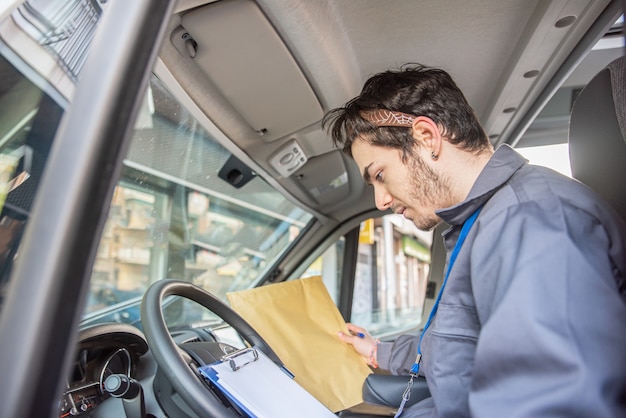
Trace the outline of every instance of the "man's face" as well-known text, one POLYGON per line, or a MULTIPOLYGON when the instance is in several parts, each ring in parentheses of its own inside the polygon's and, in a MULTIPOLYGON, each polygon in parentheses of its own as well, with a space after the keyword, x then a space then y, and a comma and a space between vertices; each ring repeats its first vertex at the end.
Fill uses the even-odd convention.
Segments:
POLYGON ((402 154, 400 150, 387 148, 369 144, 362 140, 356 140, 352 146, 352 154, 366 182, 374 187, 376 207, 381 210, 391 209, 394 213, 401 214, 406 218, 412 221, 420 230, 429 230, 435 227, 441 220, 435 214, 435 210, 449 206, 451 201, 450 190, 446 181, 437 173, 415 152, 409 156, 406 165, 401 159, 402 154))

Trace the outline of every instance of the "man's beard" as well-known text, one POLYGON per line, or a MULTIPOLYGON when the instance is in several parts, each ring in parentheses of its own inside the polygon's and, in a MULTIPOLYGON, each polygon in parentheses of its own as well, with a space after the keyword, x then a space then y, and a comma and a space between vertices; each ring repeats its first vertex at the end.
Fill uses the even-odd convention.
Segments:
MULTIPOLYGON (((434 207, 439 208, 447 207, 452 200, 451 191, 447 178, 443 177, 429 167, 416 152, 410 157, 410 173, 409 183, 411 190, 410 196, 413 204, 423 208, 430 208, 434 207)), ((429 231, 442 221, 433 213, 428 213, 412 220, 419 230, 429 231)))

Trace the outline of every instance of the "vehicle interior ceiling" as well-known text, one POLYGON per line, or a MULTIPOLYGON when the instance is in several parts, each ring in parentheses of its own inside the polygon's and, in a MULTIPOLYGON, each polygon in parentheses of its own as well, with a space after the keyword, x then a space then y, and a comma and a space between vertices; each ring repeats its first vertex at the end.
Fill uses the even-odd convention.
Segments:
MULTIPOLYGON (((448 70, 467 97, 495 147, 505 143, 520 149, 543 145, 568 143, 569 117, 575 97, 594 75, 616 58, 624 55, 623 0, 500 0, 496 1, 466 0, 461 8, 455 0, 422 1, 338 0, 312 1, 290 0, 176 0, 153 72, 199 123, 223 133, 216 138, 231 154, 314 216, 316 223, 294 242, 287 257, 278 261, 272 281, 295 279, 331 242, 357 228, 362 220, 383 215, 375 206, 373 188, 366 186, 355 163, 334 146, 321 123, 324 114, 357 96, 365 80, 374 74, 412 62, 448 70)), ((446 256, 441 241, 434 238, 430 271, 431 281, 442 280, 446 256)), ((136 352, 143 354, 147 348, 139 330, 130 332, 131 343, 140 345, 136 352)), ((433 301, 426 300, 423 312, 427 315, 433 301)), ((146 368, 157 367, 152 358, 146 368)), ((65 341, 57 335, 45 337, 65 341)), ((83 341, 92 337, 87 330, 83 341)))
MULTIPOLYGON (((460 7, 453 1, 421 2, 340 1, 298 2, 287 0, 178 0, 154 73, 169 83, 174 79, 204 114, 233 142, 224 145, 238 158, 317 214, 319 221, 312 238, 298 244, 299 254, 310 254, 324 237, 344 232, 368 217, 380 215, 374 206, 373 189, 365 186, 355 164, 334 147, 320 123, 324 113, 357 96, 364 81, 375 73, 407 63, 419 63, 444 69, 453 76, 479 117, 494 146, 506 143, 518 148, 567 142, 569 116, 574 96, 601 68, 623 53, 621 26, 615 24, 622 12, 622 1, 590 0, 551 2, 536 0, 505 0, 489 3, 471 0, 460 7), (338 225, 348 218, 352 223, 338 225)), ((291 259, 280 271, 287 272, 303 260, 291 259)), ((432 261, 443 265, 444 259, 437 257, 432 261)), ((432 275, 439 270, 433 265, 432 275)))

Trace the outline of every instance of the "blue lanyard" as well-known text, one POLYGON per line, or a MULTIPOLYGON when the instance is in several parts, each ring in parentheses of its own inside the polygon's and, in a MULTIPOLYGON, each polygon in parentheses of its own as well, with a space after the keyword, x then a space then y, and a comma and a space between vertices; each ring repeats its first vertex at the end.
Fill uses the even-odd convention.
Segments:
POLYGON ((414 364, 411 369, 411 373, 418 375, 421 356, 421 346, 422 340, 434 317, 437 311, 441 297, 449 277, 452 268, 463 244, 470 230, 478 216, 482 207, 479 207, 464 223, 457 241, 451 254, 446 274, 442 285, 421 335, 418 346, 416 362, 414 364))
POLYGON ((481 206, 465 221, 461 230, 460 234, 451 254, 446 274, 442 285, 426 323, 419 340, 416 359, 410 371, 410 380, 407 387, 404 391, 401 404, 394 417, 395 418, 399 417, 403 409, 406 402, 410 396, 410 391, 414 378, 418 375, 421 358, 421 346, 422 340, 434 317, 437 311, 441 297, 445 287, 452 268, 460 250, 471 228, 475 222, 483 206, 481 206))

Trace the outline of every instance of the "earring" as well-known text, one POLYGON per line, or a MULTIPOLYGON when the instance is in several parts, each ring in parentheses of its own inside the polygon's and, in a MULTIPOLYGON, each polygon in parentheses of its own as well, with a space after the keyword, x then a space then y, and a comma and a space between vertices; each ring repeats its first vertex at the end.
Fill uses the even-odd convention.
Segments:
POLYGON ((434 152, 431 152, 431 158, 435 161, 439 160, 438 159, 438 155, 435 155, 434 152))

